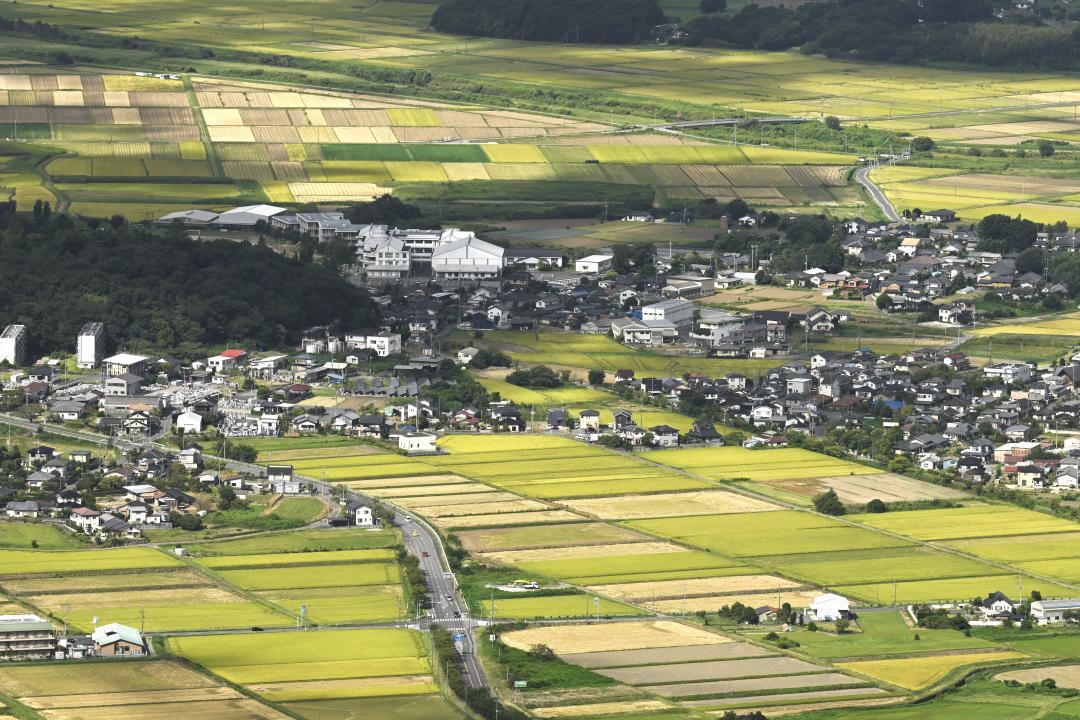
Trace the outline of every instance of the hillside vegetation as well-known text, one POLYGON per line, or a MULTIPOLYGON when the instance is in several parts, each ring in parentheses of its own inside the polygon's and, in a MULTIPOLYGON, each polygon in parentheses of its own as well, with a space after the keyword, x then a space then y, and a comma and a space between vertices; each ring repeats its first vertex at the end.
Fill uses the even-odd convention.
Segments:
POLYGON ((432 18, 432 26, 439 31, 457 34, 542 41, 598 43, 634 43, 650 38, 654 27, 665 22, 666 18, 654 0, 563 0, 556 2, 541 0, 448 0, 437 9, 432 18))
POLYGON ((0 325, 16 322, 28 325, 33 351, 46 353, 61 349, 73 350, 75 335, 85 321, 103 321, 118 346, 134 350, 181 351, 227 342, 249 342, 266 347, 298 342, 305 328, 337 321, 348 327, 366 327, 379 320, 378 311, 365 292, 348 283, 330 267, 288 259, 264 247, 222 240, 197 243, 178 232, 161 232, 130 225, 75 226, 64 216, 37 222, 12 215, 7 204, 0 211, 0 270, 0 325))

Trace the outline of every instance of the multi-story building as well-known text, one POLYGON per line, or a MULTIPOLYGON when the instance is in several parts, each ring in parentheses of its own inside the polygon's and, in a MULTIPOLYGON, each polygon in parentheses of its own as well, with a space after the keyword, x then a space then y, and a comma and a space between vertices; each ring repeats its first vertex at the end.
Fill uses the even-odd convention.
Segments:
POLYGON ((105 359, 104 363, 106 375, 111 377, 128 374, 135 375, 144 375, 147 370, 147 366, 148 358, 142 356, 126 353, 121 353, 105 359))
POLYGON ((27 331, 26 326, 13 324, 6 327, 0 335, 0 362, 6 362, 14 366, 21 365, 25 359, 27 331))
POLYGON ((104 325, 100 322, 91 322, 85 324, 81 329, 77 337, 77 355, 76 359, 77 367, 84 369, 93 369, 101 362, 103 355, 103 345, 104 325))
POLYGON ((654 304, 643 306, 642 311, 642 320, 665 320, 670 322, 681 331, 692 326, 694 319, 694 304, 690 300, 680 299, 669 299, 654 304))
POLYGON ((39 616, 28 614, 19 615, 0 615, 0 661, 31 660, 43 660, 52 658, 57 646, 57 639, 51 624, 39 616))
POLYGON ((432 275, 437 280, 475 281, 498 278, 503 268, 503 248, 476 238, 469 232, 466 237, 441 245, 434 250, 431 260, 432 275))

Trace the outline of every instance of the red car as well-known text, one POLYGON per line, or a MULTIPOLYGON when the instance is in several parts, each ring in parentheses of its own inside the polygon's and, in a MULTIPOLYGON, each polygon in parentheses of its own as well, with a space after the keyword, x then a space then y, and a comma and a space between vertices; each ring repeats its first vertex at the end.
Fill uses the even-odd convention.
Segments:
POLYGON ((430 556, 428 552, 425 551, 421 553, 423 557, 426 558, 430 556))

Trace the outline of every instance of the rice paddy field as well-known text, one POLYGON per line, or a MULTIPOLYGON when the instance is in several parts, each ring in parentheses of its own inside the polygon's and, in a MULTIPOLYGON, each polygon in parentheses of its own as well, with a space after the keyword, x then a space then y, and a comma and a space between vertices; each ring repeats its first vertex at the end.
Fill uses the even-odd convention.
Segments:
MULTIPOLYGON (((835 667, 782 654, 776 650, 671 621, 653 620, 593 626, 544 626, 502 634, 502 643, 524 650, 538 643, 551 647, 564 662, 579 665, 645 695, 628 697, 622 712, 634 712, 636 703, 651 697, 655 710, 709 711, 733 704, 743 707, 763 707, 778 704, 776 694, 782 691, 788 702, 815 702, 827 697, 863 696, 890 697, 891 692, 875 686, 864 678, 837 671, 835 667)), ((543 717, 571 714, 570 707, 560 711, 557 704, 554 714, 543 713, 543 717)))
POLYGON ((776 360, 735 360, 679 356, 644 350, 635 350, 619 343, 607 336, 549 331, 527 332, 503 331, 489 331, 477 345, 505 352, 516 362, 542 364, 561 370, 565 369, 582 376, 590 369, 601 369, 609 373, 624 369, 632 370, 639 376, 681 376, 687 373, 703 373, 712 377, 722 377, 727 373, 734 372, 756 378, 780 362, 776 360))
POLYGON ((605 125, 538 114, 199 77, 182 81, 88 72, 58 71, 19 65, 0 73, 0 128, 11 128, 5 135, 59 153, 43 170, 52 183, 35 191, 31 174, 0 176, 0 186, 15 188, 24 201, 37 192, 80 213, 116 211, 133 219, 157 219, 171 206, 219 209, 251 202, 302 203, 347 203, 396 192, 416 201, 453 195, 455 183, 468 183, 488 199, 531 199, 533 183, 640 187, 665 198, 744 200, 777 207, 859 205, 844 179, 843 168, 855 160, 851 155, 776 150, 767 153, 664 136, 627 136, 618 145, 597 134, 605 125))
POLYGON ((172 660, 140 660, 90 664, 70 663, 44 663, 0 668, 0 696, 13 698, 35 715, 50 720, 93 720, 121 717, 133 720, 151 720, 162 717, 223 718, 242 720, 284 720, 288 716, 208 676, 172 660))
POLYGON ((962 220, 977 221, 989 214, 1020 215, 1035 222, 1052 223, 1063 221, 1074 227, 1080 224, 1080 179, 1070 176, 1057 177, 1050 175, 1013 175, 957 172, 946 169, 899 166, 879 168, 870 175, 882 189, 898 210, 923 209, 945 207, 955 210, 962 220))
POLYGON ((423 717, 439 720, 460 717, 439 696, 431 672, 428 648, 419 632, 402 629, 375 629, 371 630, 324 630, 305 633, 195 636, 173 637, 168 640, 170 650, 232 683, 240 685, 261 698, 276 703, 304 717, 366 717, 364 710, 376 711, 381 707, 414 708, 423 717), (327 705, 332 709, 328 715, 321 714, 327 705))

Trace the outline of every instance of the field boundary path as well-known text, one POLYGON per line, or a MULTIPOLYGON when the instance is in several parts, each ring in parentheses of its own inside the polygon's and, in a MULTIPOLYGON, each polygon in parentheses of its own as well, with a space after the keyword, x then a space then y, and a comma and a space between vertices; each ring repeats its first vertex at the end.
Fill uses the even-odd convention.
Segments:
POLYGON ((191 76, 185 74, 182 81, 195 119, 198 126, 201 140, 214 177, 219 178, 226 177, 222 163, 217 153, 216 146, 212 139, 199 102, 197 93, 194 88, 191 76))
POLYGON ((874 183, 870 177, 870 173, 875 167, 863 167, 857 169, 855 173, 855 179, 867 192, 873 201, 881 210, 889 221, 896 222, 900 222, 900 217, 895 208, 885 195, 881 188, 874 183))

